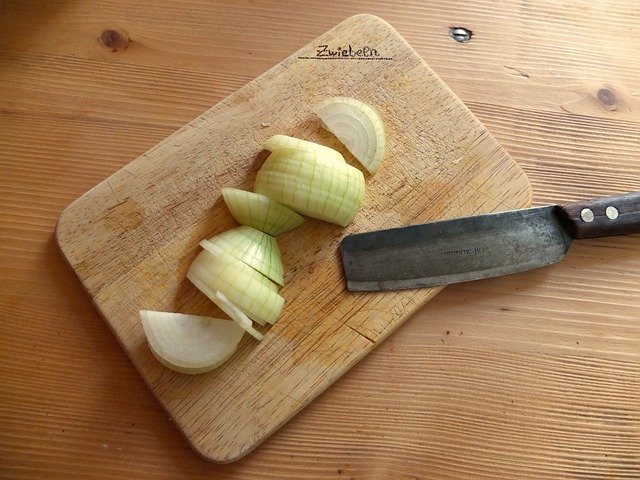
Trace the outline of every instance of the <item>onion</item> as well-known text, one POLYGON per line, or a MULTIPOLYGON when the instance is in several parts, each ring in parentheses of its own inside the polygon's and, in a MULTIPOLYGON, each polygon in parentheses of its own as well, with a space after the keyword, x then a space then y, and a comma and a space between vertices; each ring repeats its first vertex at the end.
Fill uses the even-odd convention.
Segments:
POLYGON ((214 297, 218 306, 237 323, 240 327, 246 331, 259 341, 263 339, 263 334, 254 328, 251 320, 235 305, 229 301, 225 295, 220 292, 215 292, 214 297))
MULTIPOLYGON (((142 326, 152 352, 161 363, 178 372, 195 374, 210 371, 226 361, 234 352, 245 331, 258 340, 263 340, 263 334, 254 328, 253 321, 263 326, 274 323, 281 315, 285 299, 278 294, 278 285, 284 285, 284 270, 279 248, 275 237, 300 226, 305 220, 300 214, 344 226, 354 218, 363 201, 365 184, 362 172, 348 164, 340 153, 326 146, 284 135, 274 135, 263 144, 271 153, 258 173, 255 182, 255 193, 232 188, 222 188, 222 195, 231 214, 241 226, 200 241, 203 249, 192 262, 186 275, 191 282, 233 320, 165 312, 140 311, 142 326)), ((373 174, 378 168, 384 151, 384 130, 379 117, 370 107, 352 99, 337 97, 319 104, 317 112, 327 128, 339 138, 358 160, 373 174)))
POLYGON ((254 188, 256 192, 263 194, 301 214, 340 225, 345 226, 351 221, 361 206, 364 195, 365 184, 362 172, 346 163, 340 163, 317 152, 286 149, 279 149, 270 154, 257 175, 254 188))
POLYGON ((140 314, 143 329, 150 348, 155 357, 164 365, 173 370, 183 373, 194 374, 207 372, 217 367, 226 361, 234 352, 245 330, 230 320, 177 313, 161 312, 142 310, 140 314))
POLYGON ((320 102, 314 109, 315 113, 319 116, 327 130, 334 134, 354 156, 371 174, 375 174, 379 168, 383 158, 385 149, 385 132, 383 123, 377 112, 368 105, 356 99, 345 97, 333 97, 320 102))
POLYGON ((218 291, 223 293, 226 297, 251 319, 261 324, 268 323, 273 324, 281 314, 284 304, 284 299, 277 292, 277 286, 266 277, 245 263, 228 255, 221 249, 215 245, 211 245, 211 249, 202 251, 192 263, 187 273, 187 278, 198 288, 214 302, 217 303, 214 293, 218 291))
MULTIPOLYGON (((260 332, 254 329, 252 321, 236 306, 229 302, 225 295, 213 290, 197 276, 191 279, 193 284, 233 319, 236 324, 249 333, 257 340, 262 340, 263 336, 260 332), (229 314, 229 311, 233 312, 233 315, 229 314), (230 304, 234 309, 229 308, 230 304)), ((266 322, 256 322, 262 325, 266 325, 266 322)))
POLYGON ((215 245, 228 254, 242 261, 278 284, 283 285, 284 278, 283 267, 280 251, 277 242, 274 237, 248 226, 241 226, 224 232, 201 242, 200 245, 206 250, 216 252, 210 245, 215 245))
POLYGON ((305 220, 304 218, 292 210, 261 194, 246 191, 232 188, 222 188, 222 194, 226 204, 235 220, 242 225, 249 226, 273 236, 277 236, 285 233, 301 225, 305 220))
POLYGON ((272 152, 280 150, 292 150, 317 153, 321 155, 327 160, 334 160, 340 163, 344 163, 345 161, 341 153, 329 147, 312 142, 284 135, 274 135, 264 142, 264 148, 272 152))

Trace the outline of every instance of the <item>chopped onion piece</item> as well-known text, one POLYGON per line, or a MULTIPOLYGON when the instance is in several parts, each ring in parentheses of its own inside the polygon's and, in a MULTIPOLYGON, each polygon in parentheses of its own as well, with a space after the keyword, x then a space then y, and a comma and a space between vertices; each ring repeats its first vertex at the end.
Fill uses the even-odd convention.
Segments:
POLYGON ((216 300, 217 305, 241 327, 259 341, 264 338, 263 334, 254 328, 251 320, 235 305, 229 301, 225 295, 220 292, 215 292, 214 296, 216 300))
POLYGON ((385 132, 383 123, 377 112, 368 105, 356 99, 345 97, 333 97, 325 100, 317 105, 314 109, 315 113, 319 116, 327 130, 334 134, 354 156, 371 174, 375 174, 379 168, 383 158, 385 149, 385 132))
POLYGON ((279 289, 278 285, 262 274, 235 257, 231 256, 223 249, 218 245, 211 245, 210 242, 204 252, 209 252, 213 255, 199 255, 196 259, 199 265, 199 266, 207 270, 215 270, 220 268, 219 263, 218 256, 223 256, 230 262, 236 265, 236 269, 241 269, 247 274, 251 275, 254 281, 258 282, 263 286, 276 293, 277 293, 279 289))
MULTIPOLYGON (((192 283, 219 307, 233 319, 241 328, 249 333, 258 340, 262 340, 262 334, 253 328, 253 322, 243 312, 242 315, 231 316, 223 306, 217 295, 221 293, 213 290, 199 278, 196 277, 191 279, 192 283)), ((266 326, 266 322, 260 321, 261 322, 255 322, 262 326, 266 326)), ((223 299, 227 299, 225 295, 223 299)))
POLYGON ((142 310, 140 314, 142 326, 152 353, 164 365, 171 369, 182 373, 195 374, 207 372, 219 366, 227 360, 234 352, 245 330, 231 320, 177 313, 161 312, 142 310))
POLYGON ((345 162, 344 158, 341 153, 329 147, 312 142, 284 135, 274 135, 264 142, 264 148, 272 152, 284 149, 318 153, 328 160, 337 161, 341 163, 345 162))
POLYGON ((353 219, 363 201, 365 186, 364 178, 361 171, 345 163, 339 164, 315 152, 282 149, 274 151, 267 159, 257 175, 254 188, 256 192, 264 194, 302 214, 318 219, 345 226, 353 219))
POLYGON ((242 225, 249 226, 273 236, 278 236, 298 227, 306 220, 296 212, 266 196, 256 193, 233 188, 222 188, 222 194, 226 204, 235 220, 242 225))
POLYGON ((214 244, 210 250, 203 250, 192 263, 187 273, 187 278, 206 295, 216 303, 214 293, 219 290, 234 304, 249 317, 256 322, 273 324, 281 314, 284 304, 284 298, 277 293, 277 286, 266 277, 243 262, 227 254, 214 244))
POLYGON ((201 240, 200 245, 206 250, 211 250, 211 244, 216 245, 225 252, 242 261, 278 284, 283 286, 284 272, 280 251, 275 238, 263 232, 248 226, 241 226, 226 231, 207 240, 201 240))

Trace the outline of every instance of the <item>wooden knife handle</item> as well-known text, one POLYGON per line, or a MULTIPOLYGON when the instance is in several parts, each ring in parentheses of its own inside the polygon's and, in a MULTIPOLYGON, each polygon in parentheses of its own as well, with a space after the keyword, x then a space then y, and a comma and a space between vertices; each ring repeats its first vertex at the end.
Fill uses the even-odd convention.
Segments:
POLYGON ((640 191, 617 196, 607 197, 561 205, 557 207, 568 231, 575 238, 589 238, 627 234, 640 233, 640 191))

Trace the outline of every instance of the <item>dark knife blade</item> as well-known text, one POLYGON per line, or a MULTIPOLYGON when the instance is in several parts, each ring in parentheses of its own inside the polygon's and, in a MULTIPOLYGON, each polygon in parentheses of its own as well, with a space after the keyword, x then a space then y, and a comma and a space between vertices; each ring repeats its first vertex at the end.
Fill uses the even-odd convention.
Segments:
POLYGON ((640 232, 640 192, 616 197, 611 197, 561 206, 549 206, 468 217, 345 236, 340 245, 348 290, 356 291, 392 290, 434 286, 462 282, 515 273, 548 265, 562 259, 574 238, 580 238, 640 232))

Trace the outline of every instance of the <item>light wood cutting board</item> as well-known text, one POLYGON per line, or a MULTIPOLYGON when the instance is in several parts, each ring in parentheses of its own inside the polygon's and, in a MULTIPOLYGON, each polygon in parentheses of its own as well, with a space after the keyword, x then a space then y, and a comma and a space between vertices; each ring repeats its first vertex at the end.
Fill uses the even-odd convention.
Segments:
POLYGON ((61 215, 56 231, 60 248, 142 377, 190 443, 202 456, 217 462, 231 462, 248 453, 355 364, 436 293, 438 289, 375 293, 351 293, 346 290, 338 249, 339 240, 348 233, 529 206, 531 193, 526 175, 481 124, 390 25, 376 17, 361 15, 349 18, 209 110, 73 202, 61 215), (310 109, 318 101, 333 94, 355 97, 372 105, 381 113, 387 129, 387 157, 376 177, 366 175, 367 189, 363 209, 346 229, 312 220, 278 239, 285 265, 286 285, 280 290, 286 301, 283 315, 275 326, 263 329, 266 338, 258 343, 246 334, 237 353, 224 365, 211 373, 195 376, 174 373, 158 363, 148 349, 138 317, 139 308, 213 315, 222 314, 184 278, 187 267, 198 252, 198 241, 236 225, 221 199, 220 188, 227 186, 252 189, 255 174, 267 155, 261 148, 262 142, 276 132, 308 139, 340 149, 351 164, 357 163, 321 125, 310 109), (350 56, 326 57, 322 55, 346 50, 350 56))

